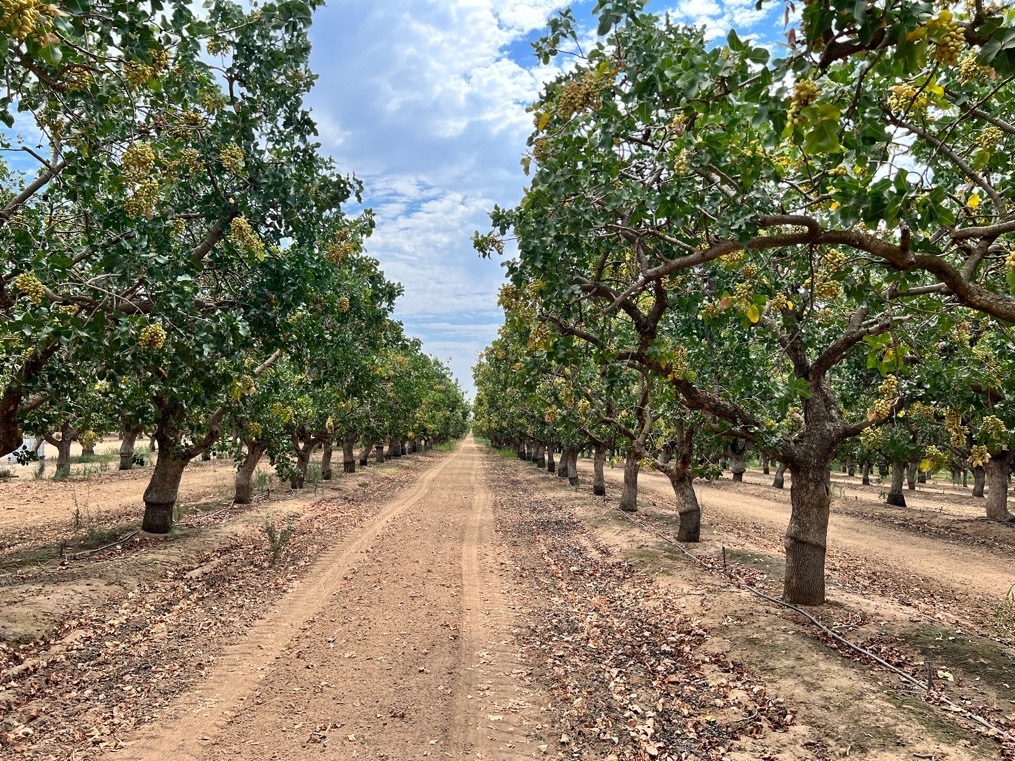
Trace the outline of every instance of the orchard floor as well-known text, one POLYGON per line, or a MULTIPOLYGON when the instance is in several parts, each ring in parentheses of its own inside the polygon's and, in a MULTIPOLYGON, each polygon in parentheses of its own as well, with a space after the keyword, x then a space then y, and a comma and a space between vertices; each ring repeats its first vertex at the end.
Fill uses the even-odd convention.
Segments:
POLYGON ((134 536, 149 469, 52 481, 23 478, 0 486, 0 758, 46 759, 516 759, 968 759, 1005 757, 1012 750, 978 730, 969 717, 934 704, 943 697, 1009 732, 1015 723, 1015 657, 996 613, 1015 577, 1015 530, 980 521, 972 498, 949 486, 921 490, 905 512, 879 504, 877 487, 838 484, 829 542, 829 605, 810 611, 850 640, 860 642, 918 678, 934 677, 932 693, 910 689, 893 673, 835 650, 800 615, 744 591, 739 580, 778 597, 788 497, 751 472, 745 484, 702 485, 704 540, 689 550, 711 567, 706 569, 664 540, 677 526, 668 483, 642 473, 640 510, 632 519, 615 509, 621 471, 609 471, 608 498, 591 497, 585 463, 579 488, 466 440, 452 453, 431 452, 393 460, 294 494, 279 488, 243 507, 229 505, 233 469, 228 462, 195 463, 185 476, 179 526, 170 537, 134 536), (264 528, 293 529, 273 562, 264 528), (84 546, 126 536, 127 542, 91 553, 84 546))

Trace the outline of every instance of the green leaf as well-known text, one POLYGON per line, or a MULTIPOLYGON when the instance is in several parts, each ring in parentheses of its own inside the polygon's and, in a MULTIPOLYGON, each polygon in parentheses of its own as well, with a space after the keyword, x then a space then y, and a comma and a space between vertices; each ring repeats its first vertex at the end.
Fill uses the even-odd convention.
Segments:
POLYGON ((751 323, 755 324, 759 322, 761 314, 759 309, 756 304, 750 304, 746 310, 746 314, 751 323))

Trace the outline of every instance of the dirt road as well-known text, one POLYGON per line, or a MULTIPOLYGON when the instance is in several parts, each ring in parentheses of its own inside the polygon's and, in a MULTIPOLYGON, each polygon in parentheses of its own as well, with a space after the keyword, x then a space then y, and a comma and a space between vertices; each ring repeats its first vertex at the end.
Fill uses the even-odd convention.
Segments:
POLYGON ((478 449, 470 438, 409 490, 385 506, 366 526, 320 558, 311 574, 218 659, 197 689, 184 694, 141 735, 107 757, 118 759, 297 759, 314 757, 387 759, 448 758, 514 759, 540 756, 539 711, 543 702, 518 654, 512 651, 510 631, 517 623, 510 604, 510 582, 500 574, 498 558, 504 551, 494 536, 490 494, 478 449))

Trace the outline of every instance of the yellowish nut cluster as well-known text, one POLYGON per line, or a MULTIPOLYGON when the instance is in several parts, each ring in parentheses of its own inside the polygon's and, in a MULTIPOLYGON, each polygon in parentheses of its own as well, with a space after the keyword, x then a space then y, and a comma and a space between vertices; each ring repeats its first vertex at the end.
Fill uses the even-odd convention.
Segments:
POLYGON ((790 310, 793 308, 793 304, 785 294, 781 293, 777 293, 769 299, 769 304, 772 311, 785 312, 790 310))
POLYGON ((240 174, 244 168, 244 154, 243 149, 234 142, 231 142, 220 150, 219 156, 222 163, 227 172, 236 175, 240 174))
POLYGON ((689 173, 691 169, 690 154, 686 149, 682 149, 674 158, 672 168, 675 175, 685 175, 689 173))
POLYGON ((40 305, 45 297, 45 290, 42 283, 34 273, 28 272, 18 275, 13 282, 14 288, 19 292, 26 295, 36 305, 40 305))
POLYGON ((160 322, 156 322, 145 326, 139 333, 138 343, 142 347, 154 350, 158 350, 162 348, 168 335, 160 322))
POLYGON ((734 287, 734 296, 737 301, 745 302, 750 300, 754 295, 753 287, 750 283, 744 282, 738 282, 734 287))
POLYGON ((340 313, 345 313, 349 311, 350 307, 350 299, 344 295, 339 298, 337 307, 340 313))
POLYGON ((179 166, 184 169, 191 171, 198 169, 200 164, 200 155, 198 151, 191 147, 186 147, 181 152, 179 158, 179 166))
POLYGON ((264 259, 264 245, 252 228, 248 220, 242 216, 238 216, 231 221, 230 226, 229 238, 239 248, 246 253, 260 259, 264 259))
POLYGON ((155 150, 148 144, 143 142, 133 142, 124 151, 121 162, 124 176, 130 183, 140 182, 149 177, 156 160, 155 150))
POLYGON ((883 442, 883 430, 880 428, 868 428, 861 432, 861 446, 866 450, 871 451, 879 449, 883 442))
POLYGON ((1011 251, 1006 258, 1006 266, 1009 271, 1015 272, 1015 250, 1011 251))
POLYGON ((826 251, 822 258, 822 263, 825 268, 832 272, 840 271, 845 268, 847 261, 846 255, 839 248, 833 248, 826 251))
POLYGON ((843 164, 839 164, 828 171, 829 176, 836 177, 846 176, 848 173, 847 167, 843 164))
POLYGON ((841 282, 828 278, 825 273, 819 273, 814 286, 814 293, 817 299, 824 301, 834 301, 839 298, 842 292, 841 282))
POLYGON ((159 193, 159 183, 154 177, 148 177, 139 182, 133 194, 127 198, 124 204, 124 208, 128 215, 135 218, 152 216, 159 193))
POLYGON ((987 69, 978 63, 976 55, 973 51, 969 51, 962 58, 960 62, 960 81, 964 83, 983 77, 987 73, 987 69))
POLYGON ((348 256, 352 254, 354 250, 353 244, 350 238, 348 229, 342 229, 335 234, 326 249, 325 256, 328 261, 337 266, 348 256))
POLYGON ((744 278, 749 279, 753 279, 757 276, 759 272, 759 268, 756 264, 752 263, 748 263, 742 268, 741 272, 744 278))
POLYGON ((209 55, 221 55, 228 51, 229 47, 228 43, 223 37, 213 37, 206 42, 206 49, 209 55))
POLYGON ((1008 434, 1008 430, 1005 424, 1001 419, 994 415, 989 415, 984 417, 981 422, 980 431, 982 437, 986 439, 994 440, 1003 442, 1008 434))
POLYGON ((688 120, 685 114, 680 113, 673 117, 670 123, 670 128, 677 137, 683 135, 686 130, 688 120))
POLYGON ((908 84, 903 84, 888 88, 891 94, 888 99, 888 106, 891 111, 902 114, 909 112, 921 112, 927 109, 929 102, 925 94, 908 84))
POLYGON ((545 139, 537 139, 533 145, 533 156, 538 162, 543 162, 551 156, 551 147, 549 142, 545 139))
POLYGON ((946 8, 941 10, 938 17, 929 21, 927 25, 929 29, 937 32, 933 50, 931 55, 934 60, 942 64, 951 66, 959 63, 959 58, 965 46, 964 32, 955 21, 950 10, 946 8))
POLYGON ((3 15, 0 19, 0 27, 7 31, 13 38, 19 41, 24 41, 34 32, 45 27, 49 19, 43 16, 43 12, 49 9, 39 0, 0 0, 3 15))
POLYGON ((977 137, 977 145, 982 149, 989 152, 993 151, 997 146, 999 142, 1003 139, 1004 134, 1001 129, 993 125, 989 125, 983 129, 977 137))
POLYGON ((982 467, 990 461, 990 455, 986 446, 980 445, 975 445, 971 447, 970 453, 969 462, 973 467, 982 467))
POLYGON ((136 90, 140 89, 146 86, 148 82, 156 76, 156 71, 151 65, 136 61, 131 61, 124 64, 123 71, 123 75, 129 88, 136 90))
POLYGON ((573 114, 596 106, 599 102, 599 81, 594 73, 589 72, 577 80, 572 80, 564 84, 559 95, 557 113, 565 119, 573 114))
POLYGON ((79 437, 79 442, 84 449, 92 449, 100 440, 100 436, 93 430, 87 430, 79 437))
POLYGON ((794 85, 794 88, 788 113, 788 120, 791 125, 797 125, 800 121, 800 112, 807 106, 816 101, 822 91, 821 87, 811 80, 807 79, 797 81, 794 85))

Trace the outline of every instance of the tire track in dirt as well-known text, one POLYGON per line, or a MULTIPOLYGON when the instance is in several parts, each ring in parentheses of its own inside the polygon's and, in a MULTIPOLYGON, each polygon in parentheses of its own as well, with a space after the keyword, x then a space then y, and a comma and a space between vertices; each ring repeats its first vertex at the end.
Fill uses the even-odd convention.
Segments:
POLYGON ((483 457, 470 437, 463 452, 468 456, 474 495, 462 547, 463 608, 462 637, 462 669, 456 689, 453 746, 462 748, 464 758, 508 760, 541 756, 537 705, 542 701, 529 677, 530 673, 515 645, 511 630, 520 623, 513 613, 502 583, 494 571, 494 565, 502 565, 506 549, 496 543, 491 494, 486 478, 483 457))
POLYGON ((244 639, 227 648, 198 688, 178 698, 169 710, 170 717, 152 728, 137 741, 115 755, 118 760, 159 761, 171 756, 177 759, 199 759, 205 757, 203 749, 214 733, 224 727, 240 708, 239 700, 253 691, 267 669, 281 654, 291 640, 306 629, 344 583, 344 577, 362 552, 398 517, 423 500, 431 493, 434 481, 455 461, 453 456, 446 459, 425 475, 413 489, 398 499, 389 503, 359 532, 321 557, 315 570, 273 610, 255 624, 244 639))

